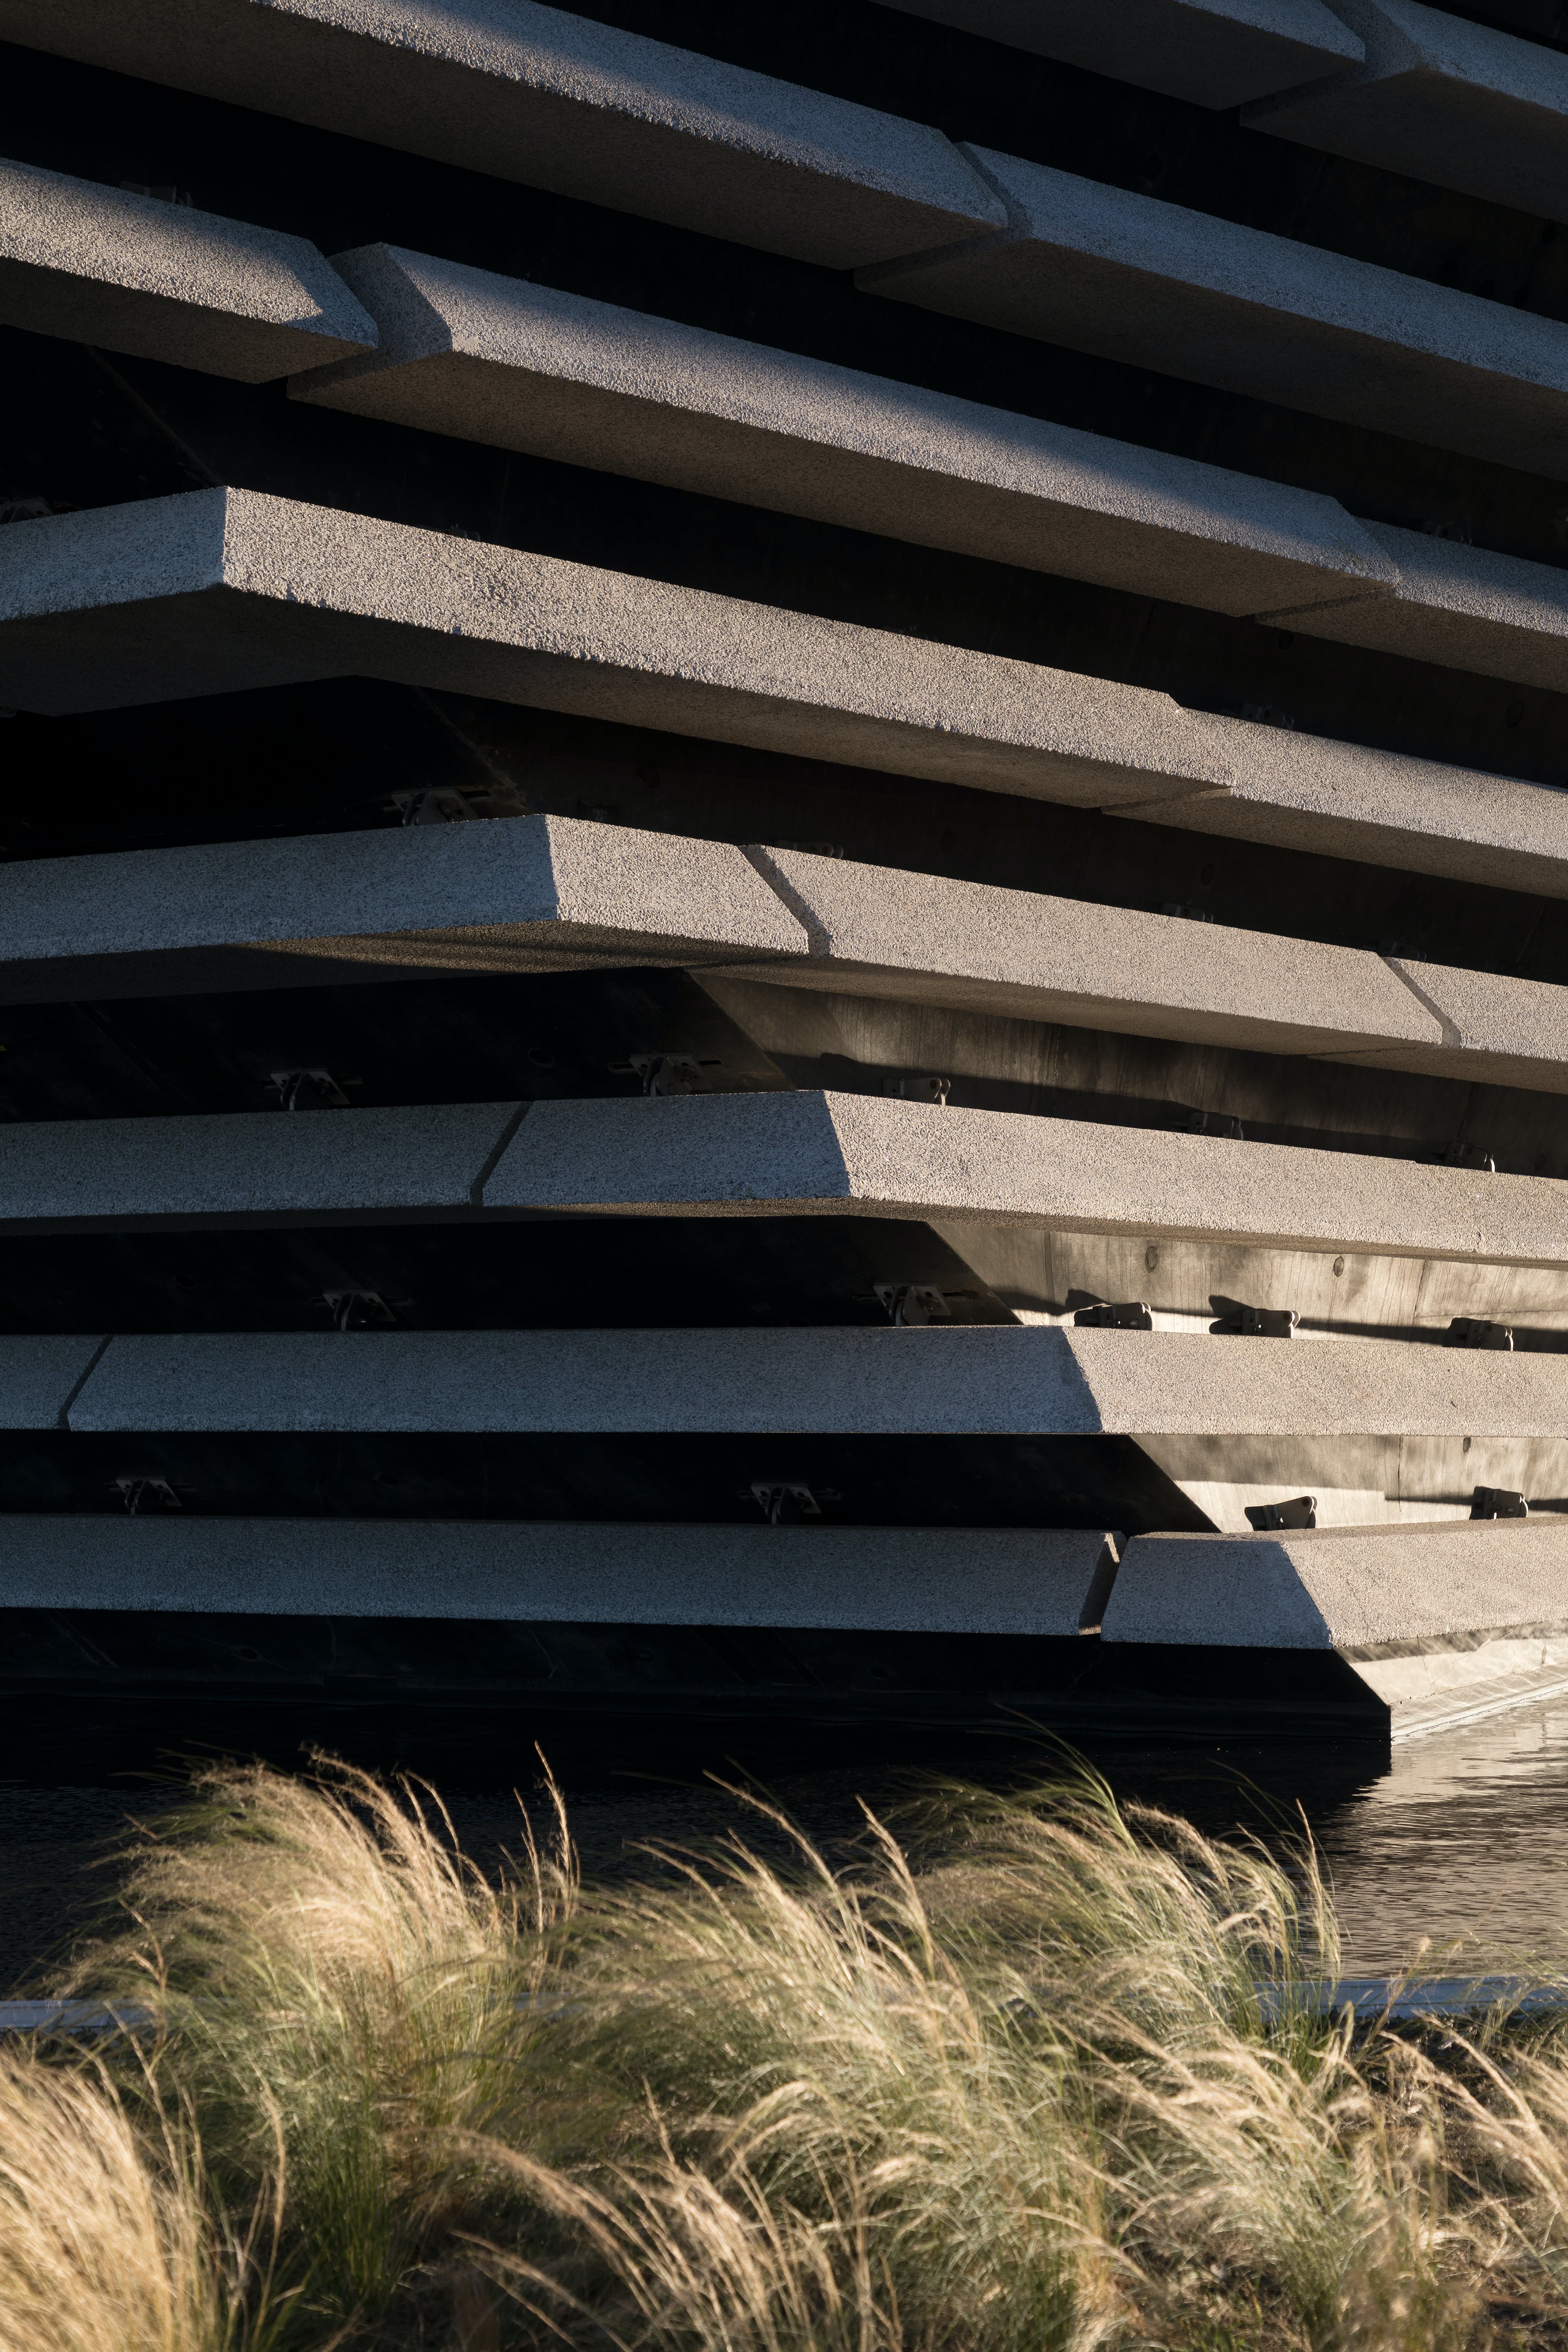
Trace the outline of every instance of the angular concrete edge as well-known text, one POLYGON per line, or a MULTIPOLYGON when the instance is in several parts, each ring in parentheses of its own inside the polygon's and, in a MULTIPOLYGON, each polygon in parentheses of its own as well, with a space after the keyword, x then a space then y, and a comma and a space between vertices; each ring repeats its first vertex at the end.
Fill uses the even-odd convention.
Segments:
POLYGON ((1342 69, 1363 57, 1362 41, 1318 0, 1123 0, 1114 12, 1095 5, 1095 0, 880 0, 880 4, 1217 110, 1342 69))
POLYGON ((0 159, 0 320, 11 325, 256 383, 364 352, 374 347, 377 329, 342 278, 310 242, 167 202, 0 159))
POLYGON ((403 249, 375 245, 332 257, 381 331, 376 352, 297 376, 289 389, 295 399, 927 544, 1240 615, 1382 591, 1397 582, 1397 567, 1334 499, 403 249))
POLYGON ((217 1519, 10 1515, 0 1517, 0 1609, 96 1610, 647 1624, 739 1625, 924 1633, 1075 1636, 1093 1622, 1114 1567, 1116 1538, 1095 1531, 737 1527, 474 1521, 217 1519))
POLYGON ((1558 567, 1387 525, 1366 525, 1367 530, 1398 567, 1399 580, 1381 615, 1349 603, 1334 609, 1310 607, 1277 616, 1294 631, 1560 692, 1568 690, 1568 572, 1558 567))
POLYGON ((68 1408, 109 1344, 108 1335, 53 1335, 34 1337, 0 1337, 0 1429, 17 1431, 65 1428, 68 1408))
POLYGON ((528 0, 425 0, 416 14, 342 0, 2 0, 1 37, 605 205, 842 268, 1001 226, 1002 205, 939 131, 528 0))

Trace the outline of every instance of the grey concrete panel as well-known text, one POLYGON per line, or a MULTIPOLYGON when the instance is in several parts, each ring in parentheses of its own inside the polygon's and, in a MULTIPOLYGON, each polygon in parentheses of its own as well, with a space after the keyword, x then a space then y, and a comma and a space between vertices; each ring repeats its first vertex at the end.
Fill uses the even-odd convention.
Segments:
POLYGON ((1134 1538, 1127 1547, 1103 1622, 1106 1641, 1357 1650, 1568 1626, 1568 1519, 1543 1520, 1393 1528, 1370 1530, 1322 1529, 1266 1537, 1167 1535, 1134 1538))
POLYGON ((1394 1341, 1277 1342, 1041 1327, 878 1328, 661 1329, 116 1336, 69 1406, 68 1427, 79 1432, 439 1432, 651 1433, 905 1433, 1303 1439, 1445 1437, 1568 1439, 1568 1390, 1554 1357, 1445 1349, 1394 1341))
POLYGON ((107 1342, 101 1336, 44 1336, 0 1337, 0 1429, 37 1430, 65 1426, 65 1410, 107 1342))
POLYGON ((0 37, 619 209, 838 268, 924 247, 1004 221, 1003 206, 938 131, 525 0, 0 0, 0 37))
POLYGON ((1122 0, 1114 11, 1087 0, 880 0, 885 5, 1143 88, 1212 108, 1222 110, 1345 68, 1362 58, 1362 42, 1319 0, 1122 0))
POLYGON ((1568 571, 1391 526, 1367 524, 1366 528, 1399 566, 1399 585, 1375 614, 1370 605, 1346 604, 1333 610, 1308 608, 1281 616, 1291 629, 1561 692, 1568 688, 1568 571))
POLYGON ((538 1622, 728 1625, 1076 1636, 1110 1544, 1106 1534, 1082 1530, 791 1528, 618 1524, 242 1519, 7 1515, 0 1557, 0 1609, 122 1610, 538 1622))
POLYGON ((1568 220, 1568 63, 1561 52, 1412 0, 1336 0, 1336 11, 1366 46, 1364 64, 1303 88, 1275 87, 1283 93, 1249 107, 1243 120, 1251 128, 1558 221, 1568 220))
POLYGON ((0 159, 0 321, 255 383, 372 349, 377 337, 374 322, 312 243, 166 202, 0 159))
POLYGON ((460 1219, 475 1213, 480 1179, 505 1139, 522 1106, 500 1103, 383 1110, 324 1110, 9 1125, 0 1157, 0 1223, 46 1231, 274 1227, 460 1219))
POLYGON ((543 815, 14 863, 0 868, 0 1002, 21 1003, 375 980, 424 973, 570 970, 619 964, 699 966, 732 958, 804 960, 805 932, 740 850, 729 845, 543 815))
POLYGON ((1398 579, 1395 565, 1334 499, 397 248, 376 245, 333 258, 381 330, 374 357, 326 366, 295 379, 294 398, 935 546, 1239 614, 1374 592, 1398 579))
POLYGON ((886 297, 1559 478, 1568 478, 1568 325, 1292 240, 984 149, 973 154, 1010 200, 1014 221, 1005 236, 964 240, 942 251, 863 269, 858 283, 886 297))

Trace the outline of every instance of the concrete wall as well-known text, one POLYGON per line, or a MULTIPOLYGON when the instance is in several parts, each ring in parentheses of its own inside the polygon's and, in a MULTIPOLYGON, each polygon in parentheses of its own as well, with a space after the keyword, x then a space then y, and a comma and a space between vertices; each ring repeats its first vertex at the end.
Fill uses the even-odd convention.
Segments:
POLYGON ((1562 479, 1568 477, 1568 325, 1102 183, 978 148, 969 152, 1015 207, 1007 235, 863 270, 858 281, 867 291, 1562 479))
POLYGON ((940 131, 527 0, 426 0, 415 16, 375 0, 0 0, 0 37, 625 210, 843 268, 1002 225, 1002 204, 940 131))
POLYGON ((1366 46, 1364 65, 1281 92, 1247 108, 1247 126, 1555 221, 1568 220, 1568 61, 1561 52, 1413 0, 1336 0, 1336 11, 1366 46))

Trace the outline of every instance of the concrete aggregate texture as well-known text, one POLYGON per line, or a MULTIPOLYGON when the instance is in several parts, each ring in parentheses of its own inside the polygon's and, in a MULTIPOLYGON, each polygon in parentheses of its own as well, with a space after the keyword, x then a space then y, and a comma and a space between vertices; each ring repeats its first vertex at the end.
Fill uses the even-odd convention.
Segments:
POLYGON ((1090 0, 881 0, 881 4, 1200 105, 1223 110, 1343 68, 1363 54, 1357 35, 1320 0, 1126 0, 1110 11, 1090 0))
POLYGON ((1379 613, 1348 604, 1332 612, 1307 609, 1284 616, 1292 629, 1562 692, 1568 688, 1568 575, 1562 569, 1392 526, 1368 523, 1365 528, 1398 566, 1398 584, 1379 613))
POLYGON ((626 827, 531 814, 500 823, 465 823, 21 862, 0 868, 0 1001, 20 1002, 289 985, 304 979, 374 979, 417 972, 572 969, 611 963, 698 965, 734 956, 805 960, 805 929, 738 847, 626 827))
POLYGON ((841 268, 1003 225, 1003 204, 941 131, 528 0, 0 0, 0 37, 609 206, 841 268))
POLYGON ((1103 1618, 1106 1642, 1234 1644, 1357 1651, 1461 1636, 1568 1627, 1568 1519, 1544 1519, 1305 1531, 1263 1537, 1158 1535, 1134 1538, 1128 1545, 1103 1618))
POLYGON ((0 159, 0 320, 36 331, 150 357, 247 382, 261 382, 374 347, 377 331, 341 278, 309 241, 216 216, 195 209, 0 159))
POLYGON ((1553 789, 1184 709, 1156 692, 242 490, 216 488, 14 524, 0 535, 0 701, 51 713, 118 707, 351 673, 463 691, 1133 815, 1557 895, 1568 894, 1568 798, 1553 789))
POLYGON ((1568 324, 1060 170, 976 148, 968 152, 1010 201, 1013 223, 1005 236, 961 241, 945 250, 864 268, 856 281, 867 291, 930 309, 1558 478, 1568 478, 1568 324))
POLYGON ((72 1431, 692 1433, 1343 1437, 1568 1437, 1568 1393, 1552 1357, 1451 1350, 1402 1342, 1289 1343, 1040 1327, 884 1328, 659 1329, 115 1336, 68 1409, 72 1431))
POLYGON ((710 1097, 552 1101, 300 1115, 256 1113, 11 1125, 0 1170, 0 1232, 134 1231, 530 1215, 542 1210, 670 1215, 860 1215, 942 1219, 1056 1231, 1544 1268, 1568 1265, 1568 1183, 1343 1153, 858 1096, 805 1091, 710 1097))
POLYGON ((39 1430, 63 1426, 66 1406, 90 1370, 106 1341, 103 1336, 51 1335, 0 1339, 0 1429, 39 1430))
POLYGON ((865 1528, 619 1524, 170 1518, 10 1515, 0 1579, 0 1606, 582 1622, 731 1625, 1076 1636, 1107 1546, 1102 1532, 1068 1529, 865 1528))
POLYGON ((333 257, 333 264, 376 321, 381 341, 374 354, 310 370, 289 387, 296 399, 830 521, 1240 615, 1393 586, 1399 572, 1373 538, 1332 499, 395 247, 374 246, 333 257))
POLYGON ((1554 220, 1568 220, 1568 191, 1563 169, 1568 141, 1568 58, 1538 43, 1413 0, 1335 0, 1336 11, 1365 45, 1364 63, 1300 87, 1287 88, 1249 106, 1242 120, 1251 128, 1554 220))

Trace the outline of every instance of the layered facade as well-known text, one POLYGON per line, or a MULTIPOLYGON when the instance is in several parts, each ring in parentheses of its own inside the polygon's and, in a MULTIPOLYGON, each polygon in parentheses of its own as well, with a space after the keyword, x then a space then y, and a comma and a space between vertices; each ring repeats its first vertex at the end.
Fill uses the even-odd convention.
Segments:
POLYGON ((1459 17, 1406 0, 1137 0, 1114 22, 1069 0, 858 0, 751 23, 703 0, 611 0, 593 17, 516 0, 0 0, 0 319, 14 423, 0 502, 0 727, 8 756, 0 884, 0 1677, 15 1717, 115 1752, 127 1725, 424 1759, 467 1721, 610 1757, 653 1738, 706 1755, 895 1740, 931 1755, 1028 1723, 1145 1737, 1403 1737, 1568 1683, 1568 274, 1553 192, 1568 131, 1568 55, 1503 5, 1459 17))

